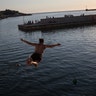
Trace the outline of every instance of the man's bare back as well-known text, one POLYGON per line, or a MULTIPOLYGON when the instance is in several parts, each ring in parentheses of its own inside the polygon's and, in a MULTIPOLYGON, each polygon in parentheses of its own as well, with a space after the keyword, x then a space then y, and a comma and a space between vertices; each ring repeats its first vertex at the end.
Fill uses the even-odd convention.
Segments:
POLYGON ((43 53, 45 49, 45 45, 41 44, 37 44, 35 47, 35 52, 41 54, 43 53))
POLYGON ((26 43, 35 47, 35 50, 34 53, 30 56, 30 58, 27 60, 28 61, 27 63, 31 64, 32 63, 32 64, 35 64, 37 66, 38 63, 41 61, 42 58, 42 55, 43 53, 46 48, 52 48, 56 46, 62 45, 58 43, 58 44, 53 44, 53 45, 46 45, 44 44, 44 40, 43 39, 39 39, 39 43, 32 43, 28 41, 23 39, 20 40, 26 43), (30 59, 30 60, 29 59, 30 59), (29 60, 29 61, 28 60, 29 60), (35 62, 35 63, 34 63, 35 62))

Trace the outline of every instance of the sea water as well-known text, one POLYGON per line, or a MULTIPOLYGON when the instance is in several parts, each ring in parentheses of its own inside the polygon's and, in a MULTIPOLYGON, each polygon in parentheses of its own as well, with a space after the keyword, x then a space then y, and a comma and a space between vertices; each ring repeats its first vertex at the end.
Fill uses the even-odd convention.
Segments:
POLYGON ((70 14, 74 15, 87 14, 95 14, 95 11, 68 11, 64 12, 42 13, 35 14, 35 12, 32 16, 16 17, 0 20, 0 96, 96 96, 96 25, 90 26, 86 26, 71 28, 59 29, 47 31, 42 32, 42 31, 25 32, 18 30, 18 24, 21 24, 28 21, 29 20, 39 20, 42 18, 46 18, 46 16, 51 17, 61 17, 65 15, 70 15, 70 14), (33 42, 38 43, 38 39, 40 38, 44 38, 45 42, 45 44, 54 44, 59 43, 62 45, 52 48, 50 48, 46 49, 43 55, 43 59, 42 60, 38 66, 38 69, 33 66, 27 66, 26 64, 26 60, 30 54, 34 53, 34 47, 26 44, 19 40, 22 38, 31 42, 33 42))

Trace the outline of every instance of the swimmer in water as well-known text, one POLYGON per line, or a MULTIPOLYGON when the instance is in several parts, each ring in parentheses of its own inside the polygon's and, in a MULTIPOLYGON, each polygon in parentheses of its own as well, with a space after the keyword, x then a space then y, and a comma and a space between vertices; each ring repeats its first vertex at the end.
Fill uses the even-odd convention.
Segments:
POLYGON ((34 52, 27 60, 27 64, 30 64, 28 65, 32 64, 36 66, 37 67, 39 62, 41 61, 42 57, 42 55, 45 49, 48 48, 52 48, 56 46, 60 46, 62 44, 56 43, 58 44, 46 45, 44 43, 44 39, 40 38, 42 39, 39 39, 39 43, 33 43, 23 39, 20 40, 26 43, 35 47, 35 51, 34 52))

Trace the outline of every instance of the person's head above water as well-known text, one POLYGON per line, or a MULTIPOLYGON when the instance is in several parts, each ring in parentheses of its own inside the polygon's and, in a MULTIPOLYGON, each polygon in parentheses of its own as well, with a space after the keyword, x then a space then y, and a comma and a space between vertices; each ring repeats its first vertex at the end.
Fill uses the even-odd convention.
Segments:
POLYGON ((44 43, 44 39, 42 38, 40 38, 39 41, 40 45, 42 43, 43 44, 44 43))

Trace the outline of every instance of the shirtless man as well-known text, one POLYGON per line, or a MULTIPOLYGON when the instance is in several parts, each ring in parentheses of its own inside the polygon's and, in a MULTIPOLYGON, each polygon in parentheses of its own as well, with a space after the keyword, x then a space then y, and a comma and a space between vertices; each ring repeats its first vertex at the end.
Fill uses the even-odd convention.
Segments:
POLYGON ((57 44, 49 45, 45 45, 44 43, 44 39, 39 39, 39 43, 33 43, 23 39, 20 40, 26 43, 35 47, 35 51, 27 60, 27 64, 30 64, 28 65, 32 64, 36 66, 37 68, 38 63, 41 61, 42 57, 42 55, 45 49, 48 48, 52 48, 56 46, 57 46, 61 45, 59 43, 57 44))

